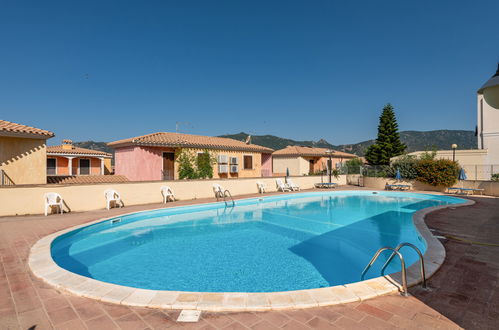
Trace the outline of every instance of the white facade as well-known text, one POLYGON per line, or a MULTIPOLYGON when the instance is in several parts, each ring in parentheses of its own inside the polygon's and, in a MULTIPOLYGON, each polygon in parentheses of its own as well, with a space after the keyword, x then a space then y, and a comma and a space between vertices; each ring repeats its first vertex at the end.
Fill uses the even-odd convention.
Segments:
POLYGON ((300 176, 309 174, 309 162, 302 157, 292 156, 287 157, 273 157, 273 172, 277 174, 285 174, 288 169, 290 176, 300 176))
POLYGON ((487 150, 486 164, 499 164, 499 67, 496 75, 489 80, 478 92, 477 99, 477 128, 478 148, 487 150))

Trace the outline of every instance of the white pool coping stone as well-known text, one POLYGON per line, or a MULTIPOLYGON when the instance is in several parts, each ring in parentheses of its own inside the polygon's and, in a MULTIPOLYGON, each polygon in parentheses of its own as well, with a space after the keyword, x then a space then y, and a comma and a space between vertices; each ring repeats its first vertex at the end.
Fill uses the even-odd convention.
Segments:
MULTIPOLYGON (((207 311, 260 311, 307 308, 340 304, 361 301, 388 294, 401 292, 401 272, 349 284, 322 288, 293 291, 257 293, 233 292, 195 292, 151 290, 128 287, 104 282, 76 274, 60 267, 55 263, 51 256, 50 247, 54 239, 61 235, 73 230, 118 217, 113 216, 68 228, 44 237, 35 243, 31 248, 28 263, 31 270, 35 276, 58 289, 78 296, 90 298, 105 302, 140 307, 166 309, 187 309, 207 311)), ((426 241, 427 247, 424 258, 426 277, 430 278, 442 265, 446 255, 445 248, 438 239, 434 237, 426 225, 424 219, 428 213, 445 208, 466 206, 474 204, 472 200, 464 199, 466 203, 437 206, 419 210, 413 214, 413 221, 422 238, 426 241)), ((415 263, 407 268, 407 283, 409 287, 419 284, 421 280, 419 262, 415 263)), ((118 216, 142 212, 143 211, 124 214, 118 216)))

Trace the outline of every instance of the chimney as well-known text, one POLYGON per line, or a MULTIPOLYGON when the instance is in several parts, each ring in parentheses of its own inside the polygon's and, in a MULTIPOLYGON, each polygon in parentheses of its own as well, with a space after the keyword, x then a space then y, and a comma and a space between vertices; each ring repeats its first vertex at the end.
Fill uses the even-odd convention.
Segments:
POLYGON ((62 140, 62 148, 66 150, 70 150, 73 149, 73 141, 69 139, 66 139, 62 140))

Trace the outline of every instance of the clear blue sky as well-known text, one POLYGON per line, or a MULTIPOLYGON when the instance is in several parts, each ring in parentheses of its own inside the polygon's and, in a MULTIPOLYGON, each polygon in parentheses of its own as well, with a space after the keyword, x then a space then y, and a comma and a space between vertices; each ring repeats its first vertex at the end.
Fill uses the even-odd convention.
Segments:
POLYGON ((0 10, 0 118, 51 130, 57 135, 49 144, 59 143, 61 139, 108 141, 159 131, 175 131, 175 122, 181 122, 181 132, 196 134, 216 135, 243 131, 255 134, 270 134, 297 139, 326 139, 334 144, 357 142, 375 137, 378 117, 384 104, 390 102, 394 105, 401 130, 474 129, 476 121, 476 90, 495 72, 499 58, 499 1, 275 1, 209 0, 189 1, 25 1, 1 1, 0 10))

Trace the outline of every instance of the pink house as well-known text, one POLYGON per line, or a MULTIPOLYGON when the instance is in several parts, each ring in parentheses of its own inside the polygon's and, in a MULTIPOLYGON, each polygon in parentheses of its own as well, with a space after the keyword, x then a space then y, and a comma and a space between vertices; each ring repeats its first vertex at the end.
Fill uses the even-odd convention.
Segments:
POLYGON ((213 167, 213 178, 235 178, 272 176, 272 149, 253 144, 226 138, 204 136, 176 133, 161 132, 112 142, 107 145, 115 149, 115 174, 125 176, 132 181, 169 180, 179 179, 177 157, 181 151, 187 149, 199 156, 205 149, 216 159, 216 163, 213 167))

